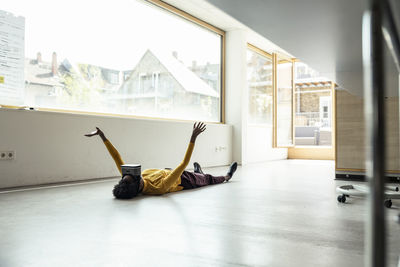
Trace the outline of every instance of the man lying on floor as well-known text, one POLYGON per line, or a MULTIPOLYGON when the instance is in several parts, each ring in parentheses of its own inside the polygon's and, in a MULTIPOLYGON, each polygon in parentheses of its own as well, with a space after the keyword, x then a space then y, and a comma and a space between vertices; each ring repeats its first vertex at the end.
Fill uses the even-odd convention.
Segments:
MULTIPOLYGON (((203 173, 200 165, 196 161, 194 164, 194 172, 185 171, 185 169, 189 163, 197 136, 206 129, 206 125, 200 122, 194 124, 190 142, 183 160, 174 170, 164 169, 150 169, 142 171, 142 176, 140 180, 134 179, 129 174, 122 177, 118 184, 114 186, 113 193, 116 198, 121 199, 129 199, 137 196, 139 193, 155 195, 159 195, 171 192, 195 188, 208 185, 222 183, 231 179, 237 168, 237 162, 232 163, 226 175, 224 176, 211 176, 213 175, 203 173)), ((122 176, 121 165, 125 165, 119 153, 106 137, 100 129, 96 127, 95 131, 84 136, 91 137, 97 135, 102 139, 110 154, 114 160, 122 176)))

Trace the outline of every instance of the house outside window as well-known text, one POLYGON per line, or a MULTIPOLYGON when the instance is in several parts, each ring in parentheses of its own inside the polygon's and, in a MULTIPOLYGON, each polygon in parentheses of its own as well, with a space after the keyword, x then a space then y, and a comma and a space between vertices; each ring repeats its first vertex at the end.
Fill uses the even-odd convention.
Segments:
POLYGON ((119 73, 117 72, 110 72, 108 76, 109 82, 112 84, 119 84, 119 73))
POLYGON ((152 76, 152 87, 156 89, 158 88, 159 76, 159 72, 154 72, 152 76))
MULTIPOLYGON (((110 2, 96 1, 96 12, 93 12, 93 1, 70 0, 61 13, 57 7, 44 0, 31 1, 25 0, 3 0, 0 9, 24 17, 26 23, 25 44, 25 84, 24 93, 19 96, 18 103, 39 108, 54 108, 58 110, 66 110, 120 114, 217 122, 221 122, 222 68, 222 48, 224 32, 206 23, 199 24, 188 17, 183 18, 158 6, 140 1, 115 0, 111 6, 110 2), (52 16, 57 13, 56 21, 52 16), (192 68, 195 61, 197 66, 192 68)), ((3 105, 13 105, 17 102, 8 101, 3 105)))

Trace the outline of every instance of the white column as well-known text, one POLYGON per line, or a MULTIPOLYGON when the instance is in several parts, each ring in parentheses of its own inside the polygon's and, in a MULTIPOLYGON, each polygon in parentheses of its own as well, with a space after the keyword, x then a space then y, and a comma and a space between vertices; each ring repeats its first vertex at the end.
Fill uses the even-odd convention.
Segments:
POLYGON ((232 143, 233 147, 232 158, 240 164, 245 164, 245 149, 242 148, 245 147, 246 135, 246 127, 244 127, 247 123, 247 96, 246 67, 246 59, 247 39, 246 32, 240 29, 228 31, 226 34, 226 63, 225 61, 226 75, 225 101, 226 111, 226 123, 233 125, 233 134, 232 143))

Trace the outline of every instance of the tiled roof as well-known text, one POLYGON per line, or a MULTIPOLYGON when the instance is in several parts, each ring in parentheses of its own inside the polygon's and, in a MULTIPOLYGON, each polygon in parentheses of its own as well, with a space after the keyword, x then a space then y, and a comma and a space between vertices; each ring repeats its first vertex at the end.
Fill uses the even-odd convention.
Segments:
POLYGON ((147 50, 146 53, 150 53, 158 59, 182 87, 187 91, 194 93, 215 97, 219 97, 219 93, 216 91, 190 70, 182 63, 171 55, 171 56, 149 50, 147 50))

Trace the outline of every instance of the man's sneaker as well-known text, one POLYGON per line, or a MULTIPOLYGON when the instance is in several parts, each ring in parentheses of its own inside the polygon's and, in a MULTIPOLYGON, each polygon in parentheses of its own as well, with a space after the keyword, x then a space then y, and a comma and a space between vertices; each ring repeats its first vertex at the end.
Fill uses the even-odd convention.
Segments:
POLYGON ((199 163, 197 162, 195 162, 193 163, 194 167, 194 173, 197 173, 204 174, 199 163))
POLYGON ((228 178, 229 177, 226 181, 229 181, 232 177, 235 172, 236 172, 237 168, 237 162, 235 162, 231 164, 229 168, 229 170, 227 174, 228 178))

